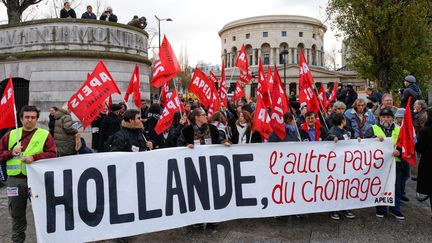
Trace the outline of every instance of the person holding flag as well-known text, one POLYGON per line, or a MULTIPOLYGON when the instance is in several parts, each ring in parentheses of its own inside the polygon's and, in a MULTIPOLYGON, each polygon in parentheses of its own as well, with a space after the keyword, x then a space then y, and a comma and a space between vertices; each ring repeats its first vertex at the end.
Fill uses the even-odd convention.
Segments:
MULTIPOLYGON (((393 111, 389 108, 385 108, 380 111, 379 118, 379 124, 375 124, 367 130, 364 137, 367 138, 379 138, 380 141, 383 141, 385 137, 392 137, 394 141, 395 147, 397 142, 400 131, 400 127, 396 126, 394 122, 394 116, 393 111)), ((396 172, 395 195, 395 207, 390 207, 389 211, 396 219, 403 220, 405 219, 405 216, 401 213, 400 209, 401 203, 401 193, 402 171, 401 157, 400 157, 402 149, 400 147, 396 147, 392 154, 395 158, 396 166, 396 172)), ((383 218, 387 213, 387 206, 377 206, 376 209, 376 216, 379 218, 383 218)))
POLYGON ((54 158, 57 157, 57 149, 53 138, 47 130, 36 127, 40 112, 35 106, 24 106, 21 110, 19 116, 23 126, 12 130, 4 135, 0 141, 0 161, 6 161, 8 179, 7 184, 8 207, 12 221, 12 242, 24 242, 26 235, 25 233, 27 225, 26 215, 27 203, 29 194, 28 190, 26 165, 42 159, 54 158))

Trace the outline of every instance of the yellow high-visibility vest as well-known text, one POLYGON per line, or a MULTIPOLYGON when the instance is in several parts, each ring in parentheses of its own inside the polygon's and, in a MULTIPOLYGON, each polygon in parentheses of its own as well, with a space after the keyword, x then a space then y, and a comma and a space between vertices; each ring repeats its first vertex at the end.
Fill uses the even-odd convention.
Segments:
MULTIPOLYGON (((44 145, 49 134, 49 132, 43 129, 38 128, 34 133, 31 139, 24 152, 23 151, 23 156, 31 156, 37 154, 39 154, 43 152, 44 145)), ((27 175, 26 164, 22 162, 20 158, 16 158, 14 157, 6 162, 7 175, 12 176, 18 175, 22 173, 23 175, 27 175)), ((12 147, 16 142, 16 134, 17 130, 15 129, 10 132, 9 136, 8 149, 12 151, 12 147)), ((20 139, 22 135, 22 128, 18 128, 18 138, 20 139)))
MULTIPOLYGON (((377 125, 374 125, 372 126, 374 134, 377 137, 383 137, 385 138, 386 136, 384 132, 381 127, 377 125)), ((392 137, 395 145, 396 145, 398 138, 400 130, 400 127, 396 126, 395 127, 392 132, 392 137)), ((396 157, 395 156, 395 161, 398 162, 402 161, 401 160, 400 158, 396 157)))

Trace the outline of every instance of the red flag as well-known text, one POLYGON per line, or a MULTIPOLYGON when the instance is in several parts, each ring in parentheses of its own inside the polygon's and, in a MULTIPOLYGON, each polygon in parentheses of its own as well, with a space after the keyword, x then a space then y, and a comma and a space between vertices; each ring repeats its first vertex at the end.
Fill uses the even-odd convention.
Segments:
POLYGON ((288 111, 289 107, 285 101, 286 97, 286 95, 284 95, 283 89, 281 86, 279 78, 278 77, 277 70, 275 67, 274 79, 275 81, 273 85, 272 97, 271 120, 271 126, 274 131, 279 138, 284 139, 285 135, 285 133, 284 114, 288 111))
POLYGON ((263 140, 267 140, 270 134, 272 129, 271 128, 270 122, 271 120, 266 107, 265 106, 262 97, 259 94, 257 97, 257 101, 256 108, 254 113, 252 130, 254 131, 258 131, 260 133, 263 140))
POLYGON ((281 96, 282 100, 283 104, 282 102, 283 115, 284 114, 288 112, 290 108, 289 103, 284 87, 280 78, 278 70, 275 64, 274 69, 273 85, 272 95, 272 103, 276 101, 275 100, 277 101, 277 98, 275 98, 275 96, 278 97, 281 96), (276 93, 279 91, 280 94, 276 93))
POLYGON ((77 116, 79 120, 83 121, 83 127, 90 125, 93 120, 103 111, 105 105, 105 101, 111 94, 116 93, 120 94, 120 91, 111 75, 101 60, 95 67, 93 72, 86 81, 75 94, 73 94, 68 102, 68 106, 71 112, 72 112, 77 116))
POLYGON ((401 154, 402 159, 406 161, 414 167, 416 167, 416 156, 414 146, 414 138, 415 134, 413 124, 411 112, 410 103, 412 97, 410 96, 407 102, 406 109, 405 108, 404 118, 400 131, 397 141, 397 147, 403 148, 402 149, 402 156, 401 154))
POLYGON ((219 82, 218 81, 218 80, 215 74, 211 71, 210 70, 209 75, 210 80, 214 82, 215 83, 219 82))
POLYGON ((204 106, 204 107, 209 108, 212 102, 213 98, 213 92, 217 94, 216 88, 214 82, 210 81, 206 75, 206 74, 197 68, 196 69, 193 76, 189 86, 189 91, 193 93, 198 97, 200 101, 204 106))
POLYGON ((234 94, 231 101, 233 103, 237 100, 243 97, 246 97, 246 95, 243 89, 243 88, 239 82, 237 80, 235 89, 234 94))
POLYGON ((173 120, 174 115, 177 111, 181 110, 182 105, 177 93, 178 92, 174 90, 171 96, 166 103, 166 107, 165 107, 163 112, 155 127, 155 133, 160 134, 167 130, 171 125, 173 120))
POLYGON ((15 105, 14 90, 12 80, 12 76, 10 76, 10 77, 7 84, 2 96, 0 100, 0 129, 7 128, 15 127, 17 123, 16 122, 15 105))
POLYGON ((228 106, 227 102, 228 104, 227 88, 227 84, 226 80, 225 71, 224 63, 222 60, 221 82, 220 83, 219 90, 219 94, 221 101, 226 108, 228 106))
POLYGON ((235 66, 239 68, 241 72, 246 73, 248 73, 249 70, 248 65, 248 60, 244 44, 243 44, 240 51, 236 61, 235 66))
POLYGON ((219 96, 217 92, 213 92, 213 96, 208 112, 208 116, 210 116, 215 112, 221 108, 221 102, 219 96))
POLYGON ((240 81, 244 82, 245 84, 249 84, 252 78, 252 76, 249 70, 248 61, 248 60, 244 44, 243 44, 240 51, 236 61, 235 66, 239 68, 240 72, 240 81))
POLYGON ((324 89, 324 85, 322 84, 318 92, 318 98, 322 105, 324 109, 328 109, 327 108, 329 104, 329 103, 327 99, 327 95, 324 89))
POLYGON ((134 102, 137 107, 141 107, 140 85, 140 75, 138 65, 135 65, 135 67, 131 78, 124 98, 126 102, 128 102, 129 96, 132 92, 133 94, 133 98, 134 102))
POLYGON ((252 74, 249 72, 244 72, 240 71, 240 81, 244 82, 245 84, 249 84, 252 79, 252 74))
POLYGON ((329 103, 336 100, 336 99, 338 84, 336 81, 333 86, 333 88, 328 100, 328 104, 331 104, 329 103))
POLYGON ((268 87, 268 90, 271 92, 273 90, 273 86, 274 82, 272 72, 270 66, 268 66, 266 79, 266 83, 268 87))
POLYGON ((110 110, 111 105, 113 104, 112 97, 110 94, 108 101, 108 107, 106 107, 110 110))
POLYGON ((299 76, 299 100, 300 104, 306 104, 307 106, 307 110, 316 112, 317 114, 320 110, 318 100, 316 95, 315 94, 313 86, 313 79, 309 68, 306 61, 302 50, 300 50, 299 76))
POLYGON ((167 82, 162 86, 161 91, 160 97, 161 99, 161 104, 164 108, 166 104, 166 103, 170 96, 169 95, 170 91, 169 82, 167 82))
POLYGON ((176 57, 172 49, 170 44, 165 35, 159 50, 158 58, 155 63, 151 85, 158 88, 176 76, 181 70, 176 57))

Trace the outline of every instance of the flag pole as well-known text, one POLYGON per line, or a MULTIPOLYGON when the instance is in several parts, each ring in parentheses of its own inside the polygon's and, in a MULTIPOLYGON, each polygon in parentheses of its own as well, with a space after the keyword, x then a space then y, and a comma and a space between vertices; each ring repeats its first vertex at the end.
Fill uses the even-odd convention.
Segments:
MULTIPOLYGON (((15 102, 14 100, 14 111, 15 121, 16 133, 15 131, 17 145, 21 150, 21 142, 19 141, 18 126, 17 118, 17 114, 15 102)), ((21 151, 20 153, 20 158, 21 156, 21 151)))
POLYGON ((325 118, 323 114, 324 110, 322 102, 318 97, 318 93, 316 88, 314 84, 315 97, 316 96, 320 107, 318 108, 320 108, 319 112, 321 115, 321 116, 324 120, 323 122, 327 130, 328 132, 329 130, 329 129, 326 123, 325 118))
MULTIPOLYGON (((174 90, 177 91, 177 88, 176 83, 173 79, 174 90)), ((180 118, 182 118, 183 114, 181 110, 182 109, 179 109, 180 113, 180 118)), ((177 94, 179 93, 177 92, 176 92, 177 94)), ((181 103, 181 100, 180 101, 181 103)))

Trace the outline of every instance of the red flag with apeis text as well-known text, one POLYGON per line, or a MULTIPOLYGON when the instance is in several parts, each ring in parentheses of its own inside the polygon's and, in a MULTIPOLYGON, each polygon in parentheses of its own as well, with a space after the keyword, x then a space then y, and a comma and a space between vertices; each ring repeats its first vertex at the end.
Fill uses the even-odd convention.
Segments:
POLYGON ((161 91, 160 97, 161 101, 161 104, 164 108, 166 104, 166 103, 169 98, 168 95, 170 92, 169 82, 167 82, 162 86, 161 91))
POLYGON ((151 81, 151 85, 158 88, 176 76, 181 70, 176 57, 174 53, 170 44, 165 35, 164 37, 162 43, 159 49, 158 59, 156 60, 153 73, 153 77, 151 81))
POLYGON ((12 80, 12 76, 10 76, 10 77, 0 100, 0 129, 9 128, 15 127, 17 123, 16 122, 15 105, 14 90, 12 80))
POLYGON ((227 87, 227 83, 226 79, 225 72, 224 62, 222 60, 222 63, 221 80, 219 87, 219 94, 221 101, 226 108, 228 105, 227 87))
POLYGON ((172 93, 172 94, 168 100, 167 99, 166 105, 160 118, 157 123, 155 127, 155 133, 160 134, 169 129, 172 123, 174 116, 176 112, 181 110, 182 105, 176 90, 175 89, 172 93))
POLYGON ((272 130, 270 122, 271 122, 270 115, 269 117, 268 111, 264 104, 262 97, 258 94, 257 99, 256 108, 254 113, 252 130, 260 133, 263 140, 267 140, 272 130))
POLYGON ((213 92, 213 97, 210 105, 208 111, 208 116, 210 116, 215 112, 221 108, 221 103, 220 98, 217 92, 213 92))
POLYGON ((234 94, 231 101, 233 103, 237 100, 243 97, 246 97, 246 95, 243 89, 243 88, 239 82, 238 80, 236 83, 236 85, 235 89, 234 94))
POLYGON ((114 80, 102 61, 99 61, 95 68, 93 72, 75 94, 72 95, 68 102, 68 106, 71 112, 75 114, 79 120, 83 121, 83 127, 90 125, 92 121, 96 119, 99 114, 103 111, 105 105, 105 101, 111 94, 116 93, 120 94, 121 93, 114 80))
POLYGON ((322 105, 324 109, 328 109, 327 108, 329 104, 327 97, 327 95, 324 89, 324 85, 322 84, 318 92, 318 98, 322 105))
POLYGON ((313 86, 313 79, 310 70, 306 61, 302 50, 300 50, 299 76, 299 103, 302 104, 306 104, 307 106, 307 110, 316 112, 318 114, 320 110, 318 100, 316 95, 315 94, 313 86))
POLYGON ((135 65, 135 67, 131 78, 124 98, 127 103, 131 93, 133 93, 133 100, 135 104, 137 107, 141 107, 141 103, 140 86, 140 75, 138 65, 135 65))
POLYGON ((275 75, 272 94, 272 101, 271 116, 270 114, 271 119, 271 123, 270 123, 272 128, 278 137, 279 137, 283 140, 285 136, 285 130, 284 115, 289 109, 289 108, 285 100, 286 99, 282 88, 278 78, 277 77, 277 69, 275 69, 275 75))
POLYGON ((197 68, 196 68, 193 76, 189 86, 189 91, 193 93, 197 96, 201 103, 204 107, 209 108, 212 102, 213 98, 213 93, 217 93, 215 85, 207 76, 205 76, 207 75, 197 68))
POLYGON ((412 97, 410 96, 407 102, 403 121, 397 141, 396 145, 402 149, 402 153, 401 158, 406 161, 414 167, 416 167, 416 155, 414 147, 414 139, 415 133, 413 125, 411 110, 410 106, 411 102, 410 102, 412 97))

